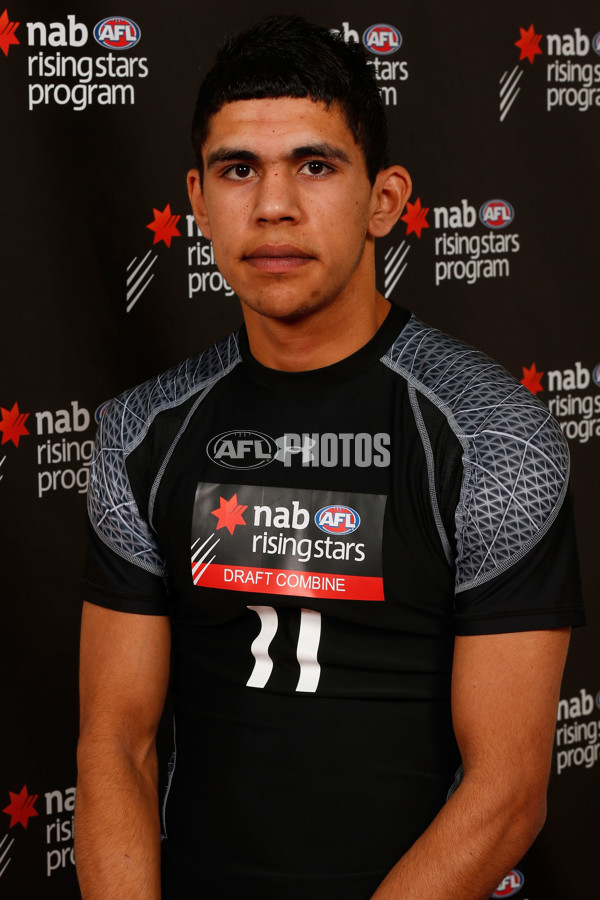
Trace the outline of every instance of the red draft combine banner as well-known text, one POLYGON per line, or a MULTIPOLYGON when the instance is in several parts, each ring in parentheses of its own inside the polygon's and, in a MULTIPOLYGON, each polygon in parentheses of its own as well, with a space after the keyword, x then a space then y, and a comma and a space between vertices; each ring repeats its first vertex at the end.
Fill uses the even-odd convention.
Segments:
POLYGON ((378 577, 345 575, 339 576, 324 573, 278 569, 266 569, 255 567, 235 567, 212 563, 206 566, 200 575, 195 574, 195 583, 205 587, 267 594, 288 595, 337 599, 369 601, 384 601, 382 578, 378 577))

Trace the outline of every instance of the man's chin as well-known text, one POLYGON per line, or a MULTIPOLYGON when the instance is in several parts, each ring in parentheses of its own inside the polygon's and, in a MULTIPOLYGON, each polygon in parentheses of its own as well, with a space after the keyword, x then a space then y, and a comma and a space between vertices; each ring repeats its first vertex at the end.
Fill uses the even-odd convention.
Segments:
POLYGON ((292 323, 305 319, 313 315, 327 305, 326 298, 315 298, 311 300, 301 300, 289 297, 266 299, 262 298, 250 300, 241 299, 244 309, 253 314, 269 319, 292 323))

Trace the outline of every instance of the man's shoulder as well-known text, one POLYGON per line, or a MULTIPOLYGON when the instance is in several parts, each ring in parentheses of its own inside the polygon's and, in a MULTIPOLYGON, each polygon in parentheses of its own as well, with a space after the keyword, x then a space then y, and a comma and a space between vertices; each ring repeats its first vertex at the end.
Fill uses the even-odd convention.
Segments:
POLYGON ((239 348, 238 332, 234 332, 160 374, 122 392, 105 406, 100 423, 101 431, 110 432, 116 445, 125 450, 130 450, 137 445, 156 417, 161 412, 183 406, 201 392, 208 390, 235 367, 241 358, 239 348))
POLYGON ((389 350, 385 361, 393 369, 403 375, 416 391, 427 398, 444 412, 454 431, 466 442, 497 429, 516 438, 526 440, 537 433, 551 434, 555 443, 564 449, 565 443, 562 433, 544 405, 522 384, 500 364, 478 349, 427 324, 413 316, 389 350))
POLYGON ((462 460, 463 472, 461 498, 456 511, 458 534, 457 590, 461 591, 490 579, 508 568, 543 537, 555 520, 566 496, 569 472, 569 451, 561 430, 546 408, 534 395, 499 364, 480 351, 413 318, 388 352, 386 363, 406 378, 415 403, 436 405, 463 448, 462 460))
POLYGON ((413 315, 388 352, 388 362, 398 371, 402 371, 414 385, 456 409, 465 396, 482 391, 487 394, 492 387, 494 394, 501 391, 517 392, 521 397, 532 396, 523 386, 498 363, 481 351, 465 342, 421 321, 413 315))

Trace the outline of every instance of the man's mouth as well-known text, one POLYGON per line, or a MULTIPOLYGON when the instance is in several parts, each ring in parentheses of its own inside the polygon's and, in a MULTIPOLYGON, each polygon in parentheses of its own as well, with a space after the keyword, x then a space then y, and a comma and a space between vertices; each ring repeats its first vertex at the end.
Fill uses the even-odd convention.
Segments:
POLYGON ((314 256, 295 246, 286 244, 274 245, 269 244, 260 246, 243 256, 244 260, 255 268, 268 273, 279 274, 299 268, 314 260, 314 256))

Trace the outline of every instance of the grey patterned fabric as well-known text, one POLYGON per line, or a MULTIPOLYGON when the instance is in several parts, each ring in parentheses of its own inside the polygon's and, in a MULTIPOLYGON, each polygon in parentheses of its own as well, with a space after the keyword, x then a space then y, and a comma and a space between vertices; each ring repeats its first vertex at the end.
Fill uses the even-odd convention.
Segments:
POLYGON ((101 418, 91 463, 88 508, 91 523, 102 540, 119 555, 151 573, 164 576, 164 564, 151 531, 147 524, 140 516, 132 494, 125 463, 128 456, 142 441, 155 417, 163 410, 177 406, 186 401, 193 395, 208 391, 240 361, 236 334, 232 334, 223 340, 161 375, 119 396, 107 406, 101 418))
POLYGON ((413 316, 383 361, 443 411, 449 424, 464 448, 464 476, 460 502, 456 514, 458 545, 456 589, 461 591, 480 585, 508 568, 536 544, 554 521, 566 493, 569 473, 569 452, 562 433, 544 406, 500 366, 478 351, 424 324, 413 316))

